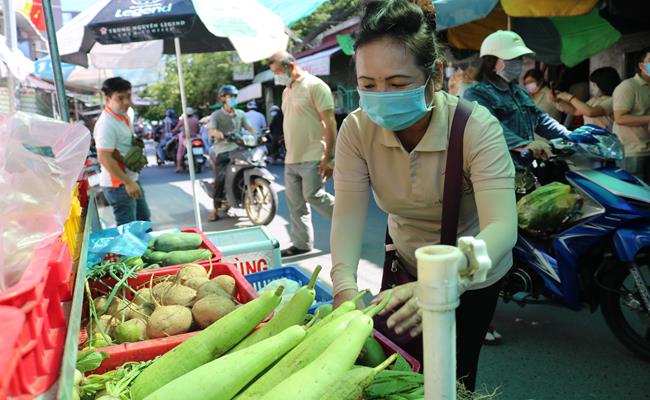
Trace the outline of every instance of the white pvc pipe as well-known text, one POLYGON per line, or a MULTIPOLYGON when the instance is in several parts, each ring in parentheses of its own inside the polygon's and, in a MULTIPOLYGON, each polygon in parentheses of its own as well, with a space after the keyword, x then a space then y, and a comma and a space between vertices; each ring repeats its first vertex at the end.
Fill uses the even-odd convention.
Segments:
POLYGON ((180 41, 178 37, 174 37, 174 41, 176 57, 182 108, 183 110, 183 121, 185 137, 185 150, 188 155, 188 160, 191 184, 196 227, 202 231, 202 226, 199 208, 199 204, 196 192, 195 181, 194 156, 191 150, 190 141, 189 124, 186 110, 187 106, 187 102, 186 98, 181 57, 180 41))
POLYGON ((456 400, 456 334, 455 311, 459 304, 459 270, 464 269, 467 262, 466 256, 456 247, 441 245, 420 247, 415 251, 418 273, 418 299, 422 314, 425 400, 456 400))

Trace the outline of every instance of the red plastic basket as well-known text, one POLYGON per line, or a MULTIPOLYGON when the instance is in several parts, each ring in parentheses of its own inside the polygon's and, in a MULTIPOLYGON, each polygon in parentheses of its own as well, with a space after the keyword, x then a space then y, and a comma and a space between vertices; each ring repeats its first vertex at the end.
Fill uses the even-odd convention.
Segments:
POLYGON ((72 297, 74 282, 74 275, 72 269, 72 257, 67 243, 57 239, 53 246, 49 261, 54 280, 59 282, 59 293, 61 301, 70 301, 72 297))
MULTIPOLYGON (((109 356, 94 373, 102 373, 118 367, 126 362, 133 361, 145 361, 150 360, 168 351, 198 333, 197 331, 163 338, 151 339, 133 343, 115 345, 99 348, 101 352, 106 352, 109 356)), ((217 262, 213 264, 210 278, 222 275, 230 275, 235 279, 237 290, 237 300, 241 303, 246 303, 258 297, 257 293, 233 264, 217 262)), ((183 266, 175 266, 157 269, 141 271, 137 277, 129 280, 129 286, 135 288, 149 283, 151 278, 175 274, 183 266)), ((79 343, 83 344, 87 338, 85 330, 82 330, 79 343)), ((210 265, 205 265, 206 271, 210 269, 210 265)))
POLYGON ((18 361, 9 382, 8 395, 14 397, 32 397, 46 391, 58 377, 66 330, 66 326, 59 294, 61 273, 55 268, 60 268, 63 264, 49 264, 53 254, 61 246, 57 241, 36 250, 20 281, 9 289, 0 294, 0 306, 8 306, 20 309, 25 314, 25 320, 14 347, 18 361))
POLYGON ((419 372, 421 368, 420 362, 415 358, 410 355, 389 339, 378 331, 376 329, 373 334, 376 340, 379 342, 387 356, 389 356, 394 353, 400 354, 409 364, 414 372, 419 372))
POLYGON ((0 314, 2 317, 0 320, 0 332, 3 332, 0 336, 0 371, 2 371, 0 378, 0 399, 4 400, 8 396, 10 382, 20 358, 20 352, 18 346, 19 340, 25 320, 25 315, 19 308, 4 306, 0 306, 0 314))

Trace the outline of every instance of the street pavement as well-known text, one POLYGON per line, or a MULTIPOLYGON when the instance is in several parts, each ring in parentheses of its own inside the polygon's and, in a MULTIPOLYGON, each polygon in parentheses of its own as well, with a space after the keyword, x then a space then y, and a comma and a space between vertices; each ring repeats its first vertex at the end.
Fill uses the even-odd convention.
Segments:
MULTIPOLYGON (((490 390, 498 389, 500 400, 567 400, 604 399, 637 400, 650 399, 650 363, 638 359, 619 343, 609 331, 599 310, 593 314, 586 310, 575 312, 560 307, 540 305, 522 307, 500 301, 493 323, 504 337, 501 345, 483 347, 479 370, 478 385, 490 390)), ((194 227, 190 180, 187 173, 175 174, 173 164, 157 167, 149 147, 150 166, 143 171, 141 179, 152 213, 152 219, 156 230, 180 227, 194 227)), ((380 286, 386 216, 376 205, 372 196, 358 276, 360 288, 368 288, 376 294, 380 286)), ((331 221, 314 211, 315 247, 312 253, 284 260, 284 264, 294 264, 309 270, 320 264, 324 268, 319 277, 331 285, 329 274, 331 266, 329 240, 331 221)), ((268 227, 284 248, 289 245, 289 214, 284 195, 282 165, 271 165, 270 169, 278 178, 276 186, 279 199, 278 215, 268 227)), ((216 222, 207 222, 207 215, 211 206, 211 199, 196 186, 203 219, 203 230, 207 232, 251 226, 243 210, 237 210, 235 218, 224 218, 216 222)), ((99 210, 103 223, 110 225, 113 220, 109 207, 99 210)), ((210 180, 210 173, 208 168, 197 178, 210 180)), ((331 180, 327 185, 328 192, 334 193, 331 180)))

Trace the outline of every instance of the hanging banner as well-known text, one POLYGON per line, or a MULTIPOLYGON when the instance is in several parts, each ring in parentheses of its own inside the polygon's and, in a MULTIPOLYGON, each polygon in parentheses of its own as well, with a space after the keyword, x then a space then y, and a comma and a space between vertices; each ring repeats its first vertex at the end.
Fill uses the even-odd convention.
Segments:
POLYGON ((237 81, 250 80, 254 79, 254 72, 253 63, 246 63, 242 62, 239 56, 236 52, 233 52, 232 57, 233 80, 237 81))

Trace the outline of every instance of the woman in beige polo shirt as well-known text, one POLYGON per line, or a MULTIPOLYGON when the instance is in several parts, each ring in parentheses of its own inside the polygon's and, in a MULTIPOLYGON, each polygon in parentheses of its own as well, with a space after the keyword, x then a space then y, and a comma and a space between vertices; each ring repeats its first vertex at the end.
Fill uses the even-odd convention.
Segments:
POLYGON ((579 115, 583 116, 584 124, 591 124, 599 126, 605 129, 612 130, 613 120, 613 102, 612 95, 615 89, 621 82, 618 72, 612 67, 603 67, 593 71, 589 77, 591 98, 585 103, 572 94, 564 92, 558 94, 557 98, 562 100, 559 107, 566 113, 576 116, 579 115))
MULTIPOLYGON (((364 226, 367 220, 368 198, 371 188, 379 206, 388 213, 388 229, 396 248, 399 264, 412 275, 416 274, 415 250, 422 246, 438 243, 440 238, 442 199, 450 122, 459 100, 455 97, 433 88, 441 76, 441 62, 435 38, 435 15, 430 1, 386 0, 367 4, 356 42, 356 71, 361 108, 350 114, 343 123, 338 136, 334 179, 336 194, 331 241, 335 306, 357 294, 356 273, 362 247, 364 226)), ((470 390, 474 388, 480 348, 497 303, 500 280, 510 268, 512 261, 511 250, 516 241, 517 231, 514 186, 514 169, 499 122, 484 107, 471 103, 472 111, 464 131, 463 152, 464 191, 461 199, 458 234, 475 236, 485 241, 493 264, 486 282, 472 287, 462 295, 457 314, 457 375, 470 390)), ((388 329, 399 335, 410 335, 404 349, 421 360, 421 315, 414 292, 415 283, 396 286, 386 312, 388 329)))

